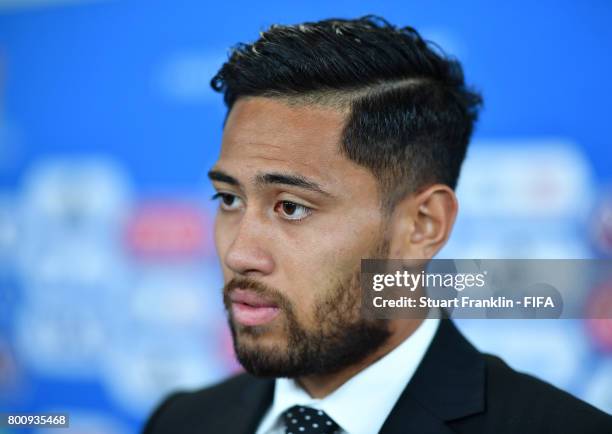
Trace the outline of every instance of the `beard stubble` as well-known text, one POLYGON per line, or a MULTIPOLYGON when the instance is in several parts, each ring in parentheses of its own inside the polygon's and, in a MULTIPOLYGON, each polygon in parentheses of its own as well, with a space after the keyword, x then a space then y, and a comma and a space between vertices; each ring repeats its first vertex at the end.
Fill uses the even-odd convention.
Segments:
MULTIPOLYGON (((234 350, 239 361, 246 371, 259 377, 281 377, 296 378, 310 375, 333 374, 364 359, 380 348, 390 338, 389 320, 362 317, 361 311, 360 263, 357 268, 333 284, 331 290, 324 291, 313 305, 313 326, 307 327, 299 322, 293 303, 281 291, 249 278, 237 277, 230 280, 223 288, 223 298, 233 339, 234 350), (270 326, 245 326, 238 324, 232 319, 230 293, 235 288, 249 289, 275 302, 284 317, 282 332, 286 342, 267 346, 257 341, 270 331, 270 326)), ((389 240, 382 234, 370 257, 375 258, 386 258, 389 250, 389 240)))

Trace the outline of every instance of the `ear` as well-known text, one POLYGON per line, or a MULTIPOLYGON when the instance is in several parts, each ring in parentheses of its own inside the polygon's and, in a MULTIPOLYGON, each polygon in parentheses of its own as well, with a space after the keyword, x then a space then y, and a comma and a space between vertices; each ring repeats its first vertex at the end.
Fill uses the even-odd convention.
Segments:
POLYGON ((392 214, 389 227, 391 243, 390 248, 390 258, 407 259, 430 259, 444 246, 451 232, 458 210, 458 203, 455 193, 450 187, 440 184, 434 184, 401 200, 396 206, 392 214))

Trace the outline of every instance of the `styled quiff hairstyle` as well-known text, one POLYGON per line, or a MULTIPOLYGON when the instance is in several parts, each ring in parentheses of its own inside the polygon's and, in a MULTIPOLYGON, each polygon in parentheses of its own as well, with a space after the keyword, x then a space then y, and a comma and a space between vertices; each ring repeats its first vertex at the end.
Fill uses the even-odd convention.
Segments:
POLYGON ((273 25, 251 44, 239 44, 233 48, 228 60, 211 81, 212 89, 222 93, 229 113, 237 100, 243 97, 258 96, 283 99, 290 104, 318 104, 335 107, 347 113, 342 136, 341 150, 348 158, 370 170, 379 181, 383 208, 390 211, 401 198, 433 183, 442 183, 455 188, 482 100, 480 95, 466 86, 462 68, 458 61, 445 55, 438 47, 425 40, 411 27, 396 27, 380 17, 366 16, 354 20, 331 19, 288 26, 273 25))

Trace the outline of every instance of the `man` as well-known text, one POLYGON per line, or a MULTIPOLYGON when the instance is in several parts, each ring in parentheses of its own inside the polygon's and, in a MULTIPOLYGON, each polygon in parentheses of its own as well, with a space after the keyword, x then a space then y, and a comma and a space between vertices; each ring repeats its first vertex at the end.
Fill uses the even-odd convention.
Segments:
POLYGON ((449 433, 612 432, 611 417, 537 379, 513 371, 498 358, 477 352, 448 319, 376 319, 361 317, 359 279, 361 258, 432 258, 448 240, 458 209, 454 190, 482 97, 465 86, 461 65, 427 44, 414 29, 394 27, 380 18, 366 17, 355 20, 334 19, 294 26, 273 26, 253 44, 238 46, 211 82, 214 89, 223 93, 228 109, 219 159, 209 173, 221 204, 214 230, 225 281, 223 293, 237 357, 247 372, 202 391, 174 394, 157 409, 144 428, 146 434, 229 433, 449 433))

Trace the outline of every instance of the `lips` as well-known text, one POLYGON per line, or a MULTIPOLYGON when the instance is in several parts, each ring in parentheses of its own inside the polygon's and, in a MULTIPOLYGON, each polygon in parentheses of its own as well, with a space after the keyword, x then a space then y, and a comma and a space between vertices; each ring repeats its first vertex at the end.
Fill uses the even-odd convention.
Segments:
POLYGON ((232 302, 240 303, 249 305, 253 307, 277 307, 276 303, 270 301, 264 297, 254 291, 237 288, 238 289, 233 290, 230 296, 232 302))
POLYGON ((272 321, 280 312, 278 305, 262 296, 254 291, 237 288, 230 295, 232 316, 235 320, 243 325, 250 326, 262 325, 272 321))

